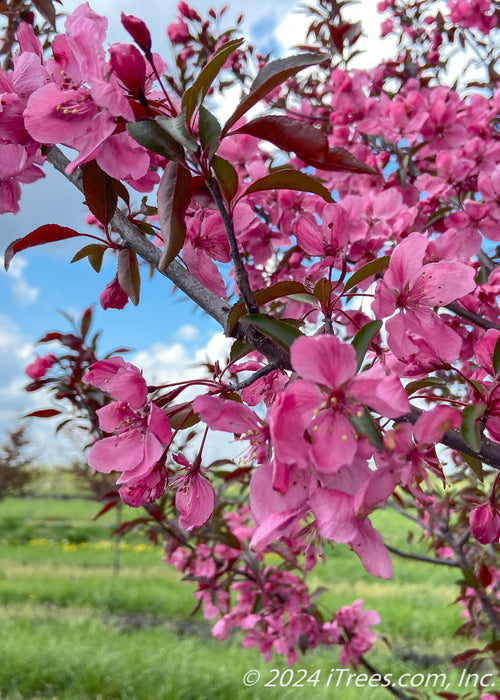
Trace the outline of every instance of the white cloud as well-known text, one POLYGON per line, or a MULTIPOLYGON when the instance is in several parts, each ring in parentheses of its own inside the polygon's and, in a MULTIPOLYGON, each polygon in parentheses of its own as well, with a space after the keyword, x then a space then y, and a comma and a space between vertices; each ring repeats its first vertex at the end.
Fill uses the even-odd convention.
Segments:
POLYGON ((181 341, 191 342, 197 338, 199 334, 199 329, 195 326, 191 324, 185 324, 178 329, 175 334, 177 338, 181 341))
POLYGON ((30 285, 24 277, 23 273, 28 264, 26 260, 17 256, 11 263, 8 272, 2 272, 6 274, 11 286, 14 298, 17 304, 21 305, 25 305, 33 303, 37 301, 39 294, 39 289, 30 285))

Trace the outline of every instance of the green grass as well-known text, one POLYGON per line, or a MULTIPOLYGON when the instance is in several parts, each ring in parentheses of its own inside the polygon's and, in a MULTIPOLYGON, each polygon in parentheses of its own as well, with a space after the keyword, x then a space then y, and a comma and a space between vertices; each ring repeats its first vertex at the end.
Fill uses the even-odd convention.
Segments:
MULTIPOLYGON (((161 561, 162 548, 150 545, 138 534, 125 541, 120 552, 120 574, 112 575, 115 546, 108 538, 116 519, 112 512, 95 522, 90 521, 99 508, 89 500, 65 501, 54 499, 6 499, 0 505, 0 698, 15 700, 38 697, 83 700, 100 698, 198 700, 291 698, 380 699, 390 697, 385 689, 351 686, 325 687, 331 668, 342 668, 335 650, 323 648, 309 652, 294 668, 294 680, 300 681, 299 667, 306 669, 308 675, 320 668, 318 685, 305 681, 302 687, 264 687, 273 677, 272 669, 286 670, 286 662, 279 656, 266 665, 256 649, 244 650, 238 633, 225 642, 216 641, 200 613, 190 616, 195 604, 192 584, 181 582, 178 574, 161 561), (263 681, 251 688, 244 688, 241 678, 248 669, 259 669, 263 681)), ((369 576, 347 546, 337 545, 327 553, 327 561, 312 572, 311 587, 324 586, 329 590, 320 598, 325 614, 360 597, 383 618, 377 630, 381 637, 367 658, 383 673, 446 673, 452 689, 461 672, 449 670, 448 658, 471 645, 451 637, 461 622, 459 606, 449 606, 457 592, 453 585, 457 571, 394 557, 394 578, 386 582, 369 576)), ((392 545, 406 550, 407 526, 392 512, 377 513, 377 522, 392 545)))

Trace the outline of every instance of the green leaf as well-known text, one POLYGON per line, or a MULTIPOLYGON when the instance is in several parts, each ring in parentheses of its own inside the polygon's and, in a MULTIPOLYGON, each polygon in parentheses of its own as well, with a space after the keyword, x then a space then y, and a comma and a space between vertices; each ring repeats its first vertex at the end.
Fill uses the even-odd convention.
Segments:
POLYGON ((221 70, 228 57, 238 48, 242 45, 244 39, 234 39, 222 45, 214 54, 201 71, 189 89, 187 90, 182 99, 182 108, 186 114, 187 121, 189 121, 197 105, 201 105, 209 90, 211 85, 221 70))
POLYGON ((308 175, 299 171, 291 169, 283 169, 274 172, 252 183, 238 199, 255 192, 277 189, 297 190, 303 192, 308 192, 316 194, 322 197, 326 202, 331 203, 334 201, 329 191, 315 179, 308 175))
POLYGON ((238 189, 239 183, 237 172, 230 162, 216 155, 215 155, 212 160, 211 164, 217 178, 218 183, 227 202, 231 203, 235 196, 238 189))
POLYGON ((83 164, 82 175, 82 183, 86 204, 94 216, 105 226, 109 224, 115 212, 118 202, 118 198, 114 183, 114 179, 102 170, 97 163, 95 159, 83 164))
POLYGON ((413 381, 408 383, 405 387, 406 392, 409 396, 419 390, 431 386, 442 386, 446 384, 442 379, 435 377, 428 377, 428 378, 420 380, 413 381))
POLYGON ((245 356, 254 350, 253 346, 251 346, 238 339, 232 344, 229 356, 229 364, 233 363, 245 356))
POLYGON ((475 452, 479 452, 481 448, 481 437, 476 422, 479 416, 479 411, 484 412, 485 406, 484 404, 474 404, 476 405, 467 406, 462 412, 461 434, 467 445, 475 452))
POLYGON ((223 136, 227 133, 234 123, 274 88, 281 84, 287 79, 305 68, 318 64, 328 59, 328 56, 309 53, 292 56, 267 63, 259 72, 251 86, 249 92, 240 102, 236 109, 226 123, 223 129, 223 136))
POLYGON ((352 344, 356 351, 357 367, 357 371, 359 371, 363 363, 365 355, 368 350, 373 339, 379 332, 382 326, 382 320, 378 320, 376 321, 371 321, 361 328, 353 339, 352 344))
POLYGON ((307 293, 301 294, 290 294, 286 296, 291 300, 299 303, 306 304, 312 306, 316 306, 316 301, 315 297, 311 294, 307 293))
POLYGON ((295 340, 303 335, 297 328, 283 321, 264 314, 247 314, 240 319, 244 325, 253 327, 288 351, 295 340))
POLYGON ((118 258, 117 275, 120 286, 136 307, 139 303, 140 291, 140 275, 137 257, 135 252, 129 248, 123 248, 118 251, 118 258))
POLYGON ((499 335, 495 344, 492 360, 494 372, 495 372, 495 376, 499 374, 500 370, 500 335, 499 335))
POLYGON ((332 291, 332 283, 325 278, 321 278, 314 286, 313 294, 315 298, 321 304, 327 304, 329 303, 332 291))
POLYGON ((186 123, 186 117, 184 113, 174 117, 169 118, 165 117, 156 117, 155 120, 165 132, 181 145, 185 147, 189 151, 196 152, 198 148, 198 144, 188 129, 186 123))
POLYGON ((158 214, 162 237, 165 243, 165 248, 160 259, 159 267, 161 271, 165 270, 183 247, 186 234, 186 227, 185 214, 191 200, 191 175, 189 170, 180 163, 169 162, 165 169, 158 188, 158 214))
POLYGON ((374 421, 369 411, 366 407, 359 410, 357 415, 348 417, 350 422, 357 434, 365 436, 374 447, 380 452, 383 450, 383 441, 381 432, 374 421))
POLYGON ((390 260, 390 256, 383 256, 366 264, 356 271, 347 281, 344 286, 344 292, 358 285, 364 280, 388 268, 390 260))
MULTIPOLYGON (((260 306, 282 297, 297 293, 306 292, 305 288, 300 282, 292 281, 282 281, 263 289, 254 292, 254 296, 257 303, 260 306)), ((228 322, 227 334, 230 335, 239 319, 246 314, 246 307, 243 301, 233 305, 229 315, 228 322)))
POLYGON ((210 145, 209 154, 210 159, 220 143, 221 131, 221 127, 216 117, 203 106, 200 108, 198 122, 198 130, 201 146, 206 150, 210 145))
POLYGON ((478 478, 480 482, 484 481, 483 469, 483 465, 482 461, 478 458, 474 457, 463 452, 459 451, 459 453, 462 458, 467 464, 478 478))
POLYGON ((127 123, 126 127, 129 134, 135 141, 149 150, 173 161, 185 162, 185 155, 182 146, 175 140, 154 120, 145 120, 139 122, 131 123, 127 123))
POLYGON ((78 251, 73 257, 70 262, 73 263, 87 257, 91 265, 96 272, 100 272, 101 266, 102 266, 103 256, 106 250, 106 247, 98 244, 89 244, 78 251))

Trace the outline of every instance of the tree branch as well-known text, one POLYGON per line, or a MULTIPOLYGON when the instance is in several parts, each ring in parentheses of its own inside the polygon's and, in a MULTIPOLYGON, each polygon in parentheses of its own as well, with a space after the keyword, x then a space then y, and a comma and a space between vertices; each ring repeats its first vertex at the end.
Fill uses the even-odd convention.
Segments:
POLYGON ((217 183, 212 178, 207 178, 206 183, 207 187, 211 194, 222 218, 229 244, 231 257, 236 274, 238 285, 245 304, 249 313, 259 313, 259 308, 249 283, 248 275, 239 251, 232 220, 224 205, 217 183))
MULTIPOLYGON (((285 369, 291 369, 289 353, 242 319, 236 325, 232 333, 228 334, 228 324, 231 307, 228 303, 209 290, 179 263, 175 260, 171 262, 167 269, 163 271, 158 270, 158 266, 161 255, 161 251, 143 235, 129 219, 118 209, 111 220, 112 227, 122 238, 138 255, 171 281, 195 303, 221 325, 226 335, 239 339, 260 352, 278 367, 285 369)), ((44 150, 44 154, 54 167, 60 172, 83 193, 81 170, 69 175, 64 171, 69 161, 59 148, 54 146, 48 150, 44 150)))
POLYGON ((493 322, 487 320, 482 317, 455 303, 451 303, 444 306, 449 310, 458 315, 485 329, 493 329, 500 330, 500 325, 493 322))
POLYGON ((440 558, 434 558, 409 552, 405 552, 394 547, 390 546, 386 544, 387 549, 392 553, 400 557, 423 562, 451 567, 460 567, 460 565, 457 561, 453 560, 449 560, 440 558))

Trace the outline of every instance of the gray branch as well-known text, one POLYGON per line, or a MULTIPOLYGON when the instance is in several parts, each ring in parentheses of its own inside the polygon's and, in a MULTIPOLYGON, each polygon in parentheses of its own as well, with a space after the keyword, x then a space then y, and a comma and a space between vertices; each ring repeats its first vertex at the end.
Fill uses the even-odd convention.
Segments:
MULTIPOLYGON (((165 271, 159 271, 158 266, 161 255, 161 251, 142 234, 123 212, 117 209, 111 221, 112 228, 120 235, 124 242, 134 250, 138 255, 171 281, 195 303, 221 325, 227 336, 228 323, 231 306, 226 302, 208 289, 177 261, 173 260, 165 271)), ((243 318, 236 325, 235 329, 230 335, 241 340, 261 353, 278 366, 284 369, 291 369, 289 353, 280 347, 253 327, 243 318)), ((69 161, 59 148, 55 146, 43 152, 52 165, 79 189, 83 193, 81 170, 69 175, 64 171, 69 161)))

